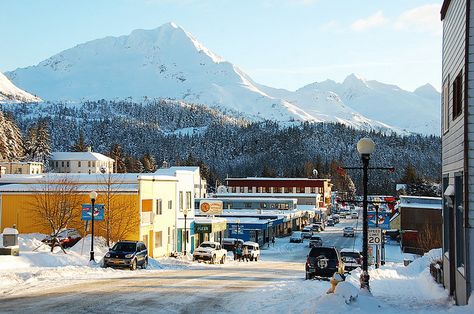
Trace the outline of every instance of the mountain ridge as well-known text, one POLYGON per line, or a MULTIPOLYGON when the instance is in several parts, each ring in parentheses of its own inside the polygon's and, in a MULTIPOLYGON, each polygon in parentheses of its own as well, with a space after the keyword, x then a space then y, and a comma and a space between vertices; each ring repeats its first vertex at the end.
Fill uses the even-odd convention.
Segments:
MULTIPOLYGON (((370 84, 383 89, 390 85, 377 82, 364 80, 354 74, 349 76, 341 84, 328 80, 321 83, 308 84, 294 92, 264 86, 255 82, 237 66, 229 62, 208 49, 192 35, 174 23, 170 22, 152 30, 134 30, 130 34, 117 37, 110 36, 80 44, 59 53, 33 66, 18 69, 5 73, 16 85, 30 90, 48 100, 79 101, 95 99, 138 98, 169 98, 204 104, 215 108, 240 112, 251 120, 262 120, 269 119, 283 122, 288 121, 338 122, 355 128, 388 132, 413 132, 427 133, 430 128, 417 128, 410 124, 390 123, 397 120, 377 114, 352 99, 361 99, 366 102, 368 94, 371 105, 375 96, 390 98, 391 94, 370 91, 370 84)), ((405 91, 414 95, 408 100, 424 103, 428 102, 422 96, 405 91)), ((426 88, 418 92, 422 95, 428 92, 426 88)), ((426 124, 432 124, 431 120, 426 124)))

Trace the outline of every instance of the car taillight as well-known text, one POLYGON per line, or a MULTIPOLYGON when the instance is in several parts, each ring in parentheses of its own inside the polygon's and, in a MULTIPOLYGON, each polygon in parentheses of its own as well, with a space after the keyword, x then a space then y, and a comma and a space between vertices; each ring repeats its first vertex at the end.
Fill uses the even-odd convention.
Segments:
POLYGON ((310 264, 310 260, 309 255, 307 258, 306 265, 309 266, 310 264))

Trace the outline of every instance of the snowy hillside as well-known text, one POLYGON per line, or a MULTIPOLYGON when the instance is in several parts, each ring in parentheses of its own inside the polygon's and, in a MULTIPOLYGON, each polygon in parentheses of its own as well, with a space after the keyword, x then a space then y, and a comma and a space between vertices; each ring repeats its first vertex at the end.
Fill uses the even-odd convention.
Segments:
POLYGON ((258 84, 236 66, 213 53, 196 40, 193 36, 174 23, 169 23, 152 30, 135 30, 128 36, 108 37, 84 43, 53 56, 37 65, 5 73, 15 84, 35 93, 48 100, 76 101, 106 99, 122 99, 130 97, 135 101, 140 101, 145 97, 183 100, 190 103, 200 103, 219 109, 227 114, 239 115, 251 120, 256 120, 336 122, 359 129, 383 131, 392 130, 398 132, 408 131, 429 134, 440 134, 434 122, 439 123, 439 110, 434 110, 438 105, 439 93, 425 85, 414 93, 404 91, 397 87, 372 81, 367 82, 351 75, 342 83, 328 81, 308 85, 294 92, 276 89, 258 84))
POLYGON ((27 102, 25 103, 33 102, 37 102, 41 101, 41 99, 26 92, 15 86, 5 75, 0 72, 0 103, 14 102, 27 102))
POLYGON ((394 85, 385 84, 374 80, 366 80, 354 74, 350 74, 342 83, 338 83, 328 80, 318 83, 310 84, 296 91, 296 94, 318 93, 330 91, 336 93, 346 105, 362 115, 368 118, 384 122, 403 130, 424 134, 429 134, 440 135, 440 93, 432 86, 428 84, 420 87, 413 92, 406 91, 394 85))

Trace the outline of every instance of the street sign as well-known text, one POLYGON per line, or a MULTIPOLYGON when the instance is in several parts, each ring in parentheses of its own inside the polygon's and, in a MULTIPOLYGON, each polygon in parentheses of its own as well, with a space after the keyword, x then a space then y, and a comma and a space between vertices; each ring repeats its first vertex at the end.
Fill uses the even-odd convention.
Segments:
MULTIPOLYGON (((104 204, 95 204, 94 207, 94 220, 99 221, 105 220, 104 219, 104 204)), ((91 221, 92 218, 91 213, 91 204, 82 204, 82 212, 81 219, 85 221, 91 221)))
POLYGON ((381 245, 382 243, 382 230, 379 228, 369 228, 368 231, 368 244, 371 245, 381 245))

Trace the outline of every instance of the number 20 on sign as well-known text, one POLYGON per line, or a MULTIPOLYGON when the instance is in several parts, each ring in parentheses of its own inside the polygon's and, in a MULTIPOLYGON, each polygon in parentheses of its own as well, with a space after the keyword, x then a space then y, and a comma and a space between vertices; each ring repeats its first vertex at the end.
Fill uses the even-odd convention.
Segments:
POLYGON ((382 243, 382 230, 379 228, 370 228, 368 231, 368 244, 377 245, 383 244, 382 243))

